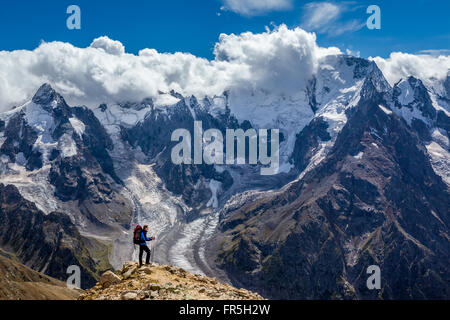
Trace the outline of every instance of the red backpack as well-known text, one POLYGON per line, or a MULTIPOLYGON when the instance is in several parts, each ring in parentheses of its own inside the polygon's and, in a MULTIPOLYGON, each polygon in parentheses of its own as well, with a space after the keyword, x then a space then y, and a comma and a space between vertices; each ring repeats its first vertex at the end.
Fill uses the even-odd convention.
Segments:
POLYGON ((141 237, 142 232, 143 230, 141 226, 139 225, 135 227, 133 235, 133 243, 136 244, 140 244, 142 242, 141 237))

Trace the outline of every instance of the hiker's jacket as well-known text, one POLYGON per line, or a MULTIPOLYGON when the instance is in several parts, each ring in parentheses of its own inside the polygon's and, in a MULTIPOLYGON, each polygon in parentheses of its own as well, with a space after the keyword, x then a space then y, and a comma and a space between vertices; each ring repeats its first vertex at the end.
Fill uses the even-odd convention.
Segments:
POLYGON ((144 229, 141 233, 141 241, 140 245, 144 246, 145 244, 146 246, 146 241, 152 241, 151 237, 149 238, 147 238, 147 231, 144 231, 144 229))

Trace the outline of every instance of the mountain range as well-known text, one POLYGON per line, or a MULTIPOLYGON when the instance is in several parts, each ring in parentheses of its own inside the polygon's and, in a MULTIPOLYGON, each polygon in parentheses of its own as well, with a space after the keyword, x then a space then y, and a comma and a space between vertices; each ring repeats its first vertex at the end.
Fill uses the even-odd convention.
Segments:
POLYGON ((154 253, 157 263, 176 265, 190 272, 204 274, 259 293, 266 298, 289 299, 448 299, 450 274, 449 218, 450 190, 450 73, 445 80, 405 78, 391 87, 375 62, 346 55, 332 55, 321 58, 317 73, 293 94, 275 93, 253 88, 233 88, 217 96, 184 96, 174 91, 158 93, 160 97, 95 106, 69 106, 63 96, 44 83, 30 101, 0 115, 0 248, 35 270, 65 281, 67 266, 81 266, 83 288, 91 288, 105 270, 121 267, 124 262, 137 257, 130 238, 135 224, 148 224, 155 241, 154 253), (276 129, 280 130, 280 168, 277 175, 260 176, 260 165, 175 165, 171 160, 171 151, 176 143, 170 137, 174 130, 184 128, 193 133, 195 121, 202 121, 203 129, 276 129), (381 290, 369 290, 366 285, 367 267, 378 265, 381 271, 381 290))

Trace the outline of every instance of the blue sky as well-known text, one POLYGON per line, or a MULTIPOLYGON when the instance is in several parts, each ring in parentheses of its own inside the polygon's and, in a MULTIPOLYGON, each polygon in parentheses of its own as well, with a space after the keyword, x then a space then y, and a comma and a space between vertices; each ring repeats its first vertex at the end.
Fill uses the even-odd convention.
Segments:
POLYGON ((213 48, 221 33, 263 32, 266 26, 285 24, 290 28, 298 26, 317 32, 318 44, 322 46, 336 46, 345 52, 348 48, 354 53, 360 52, 361 56, 379 56, 386 57, 393 51, 415 53, 425 50, 435 50, 450 49, 450 0, 426 0, 338 1, 330 2, 335 11, 326 12, 319 22, 310 21, 313 15, 323 13, 324 7, 310 1, 294 0, 231 0, 202 0, 198 1, 172 0, 159 1, 149 0, 106 1, 102 0, 90 1, 83 0, 31 1, 17 0, 19 1, 2 1, 0 5, 0 29, 1 35, 0 50, 33 49, 42 41, 65 41, 80 47, 88 47, 94 38, 104 35, 122 42, 125 46, 127 52, 136 53, 143 48, 154 48, 161 52, 189 52, 200 57, 213 58, 213 48), (82 22, 82 30, 67 30, 66 25, 66 8, 72 4, 76 4, 81 8, 82 22), (369 30, 363 25, 368 17, 365 9, 372 4, 376 4, 381 8, 382 30, 369 30), (251 7, 252 3, 260 3, 259 8, 251 7), (250 10, 246 10, 245 3, 250 3, 250 10))

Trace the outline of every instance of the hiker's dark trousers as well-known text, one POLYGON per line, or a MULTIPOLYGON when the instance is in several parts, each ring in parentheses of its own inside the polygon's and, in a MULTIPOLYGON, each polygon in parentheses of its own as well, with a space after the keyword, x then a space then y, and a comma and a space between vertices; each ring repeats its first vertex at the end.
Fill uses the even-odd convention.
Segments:
POLYGON ((146 264, 149 264, 150 260, 150 256, 151 252, 147 245, 139 245, 140 249, 139 254, 139 264, 142 265, 142 261, 143 253, 146 252, 146 264))

